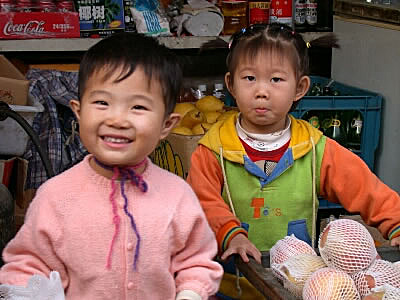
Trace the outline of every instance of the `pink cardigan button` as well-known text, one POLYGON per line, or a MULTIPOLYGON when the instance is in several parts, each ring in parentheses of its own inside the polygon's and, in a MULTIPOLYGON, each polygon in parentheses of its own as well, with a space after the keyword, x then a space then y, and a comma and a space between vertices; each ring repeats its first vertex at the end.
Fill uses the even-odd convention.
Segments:
POLYGON ((127 286, 127 287, 129 290, 133 288, 134 284, 133 282, 129 282, 127 286))
POLYGON ((132 249, 133 251, 133 243, 128 243, 127 248, 127 250, 131 251, 132 249))

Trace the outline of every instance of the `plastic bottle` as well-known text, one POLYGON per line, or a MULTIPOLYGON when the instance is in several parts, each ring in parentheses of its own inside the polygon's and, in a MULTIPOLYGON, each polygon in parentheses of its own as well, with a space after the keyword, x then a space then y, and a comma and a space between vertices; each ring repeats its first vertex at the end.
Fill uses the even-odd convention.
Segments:
POLYGON ((306 0, 296 0, 295 5, 295 24, 296 28, 301 28, 305 27, 306 21, 306 0))
POLYGON ((246 28, 247 24, 247 1, 232 1, 226 0, 222 2, 222 12, 224 16, 224 24, 223 33, 226 35, 230 35, 238 31, 243 28, 246 28))
POLYGON ((202 98, 206 96, 207 94, 207 86, 204 84, 199 84, 197 88, 195 89, 192 88, 192 91, 193 95, 197 100, 202 98))
POLYGON ((224 88, 222 83, 215 83, 214 85, 214 89, 212 93, 212 95, 218 98, 224 102, 225 96, 224 88))
POLYGON ((308 30, 310 31, 314 30, 317 24, 317 0, 306 0, 306 21, 308 26, 308 30))

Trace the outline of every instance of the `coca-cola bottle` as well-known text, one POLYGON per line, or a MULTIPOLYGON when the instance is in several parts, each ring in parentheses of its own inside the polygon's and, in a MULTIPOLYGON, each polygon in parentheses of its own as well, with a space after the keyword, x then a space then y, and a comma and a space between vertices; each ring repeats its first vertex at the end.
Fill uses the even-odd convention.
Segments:
POLYGON ((15 6, 14 7, 14 2, 11 0, 0 0, 0 12, 7 12, 5 13, 12 12, 14 10, 15 6))
POLYGON ((15 10, 18 12, 31 12, 35 11, 35 4, 33 0, 17 0, 15 6, 15 10))

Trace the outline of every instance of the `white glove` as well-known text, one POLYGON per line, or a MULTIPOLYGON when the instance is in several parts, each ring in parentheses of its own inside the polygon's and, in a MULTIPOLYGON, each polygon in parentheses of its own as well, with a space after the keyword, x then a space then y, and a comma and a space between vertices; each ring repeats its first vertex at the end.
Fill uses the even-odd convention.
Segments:
POLYGON ((20 286, 8 285, 6 284, 0 285, 0 300, 2 296, 6 300, 65 300, 64 291, 61 281, 59 273, 55 271, 51 271, 49 275, 49 279, 41 275, 34 275, 30 278, 26 287, 20 286))

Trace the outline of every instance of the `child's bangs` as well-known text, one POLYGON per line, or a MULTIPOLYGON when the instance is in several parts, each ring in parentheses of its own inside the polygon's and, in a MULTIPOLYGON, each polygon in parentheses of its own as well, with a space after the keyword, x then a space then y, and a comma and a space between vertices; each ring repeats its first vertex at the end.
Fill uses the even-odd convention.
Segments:
POLYGON ((293 67, 297 77, 300 66, 300 61, 297 52, 292 43, 291 42, 280 39, 262 36, 259 37, 251 39, 239 45, 235 52, 235 55, 232 70, 236 69, 239 60, 244 60, 249 62, 254 63, 256 59, 259 55, 277 55, 281 60, 288 59, 293 67))
POLYGON ((120 82, 127 78, 132 74, 133 74, 137 66, 133 66, 130 64, 119 61, 111 61, 106 63, 99 68, 95 69, 93 73, 101 74, 102 75, 100 79, 103 83, 111 78, 115 78, 114 81, 116 83, 120 82))

